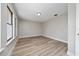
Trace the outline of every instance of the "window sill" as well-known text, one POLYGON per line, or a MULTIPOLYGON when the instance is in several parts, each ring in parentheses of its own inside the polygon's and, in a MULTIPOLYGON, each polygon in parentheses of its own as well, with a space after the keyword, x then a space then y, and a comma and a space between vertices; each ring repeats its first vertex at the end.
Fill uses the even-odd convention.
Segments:
POLYGON ((6 46, 7 46, 15 39, 11 39, 11 40, 7 42, 6 46))
POLYGON ((5 48, 0 48, 0 54, 4 49, 5 48))

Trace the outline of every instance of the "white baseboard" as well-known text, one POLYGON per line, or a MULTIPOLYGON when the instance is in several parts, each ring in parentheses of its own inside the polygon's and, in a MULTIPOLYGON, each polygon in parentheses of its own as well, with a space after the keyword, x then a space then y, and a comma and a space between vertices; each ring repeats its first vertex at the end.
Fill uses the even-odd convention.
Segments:
POLYGON ((47 35, 41 34, 37 35, 36 35, 24 36, 18 37, 21 38, 26 38, 31 37, 42 36, 46 37, 57 40, 61 42, 67 43, 68 42, 60 39, 58 39, 47 35))
POLYGON ((47 37, 48 37, 48 38, 56 40, 62 42, 67 43, 69 42, 56 38, 51 36, 45 35, 41 35, 47 37))
POLYGON ((67 51, 67 55, 70 56, 75 56, 74 53, 67 51))
POLYGON ((39 35, 35 35, 23 36, 18 37, 20 38, 26 38, 31 37, 42 36, 40 34, 39 35))
POLYGON ((4 49, 6 48, 0 48, 0 54, 4 49))

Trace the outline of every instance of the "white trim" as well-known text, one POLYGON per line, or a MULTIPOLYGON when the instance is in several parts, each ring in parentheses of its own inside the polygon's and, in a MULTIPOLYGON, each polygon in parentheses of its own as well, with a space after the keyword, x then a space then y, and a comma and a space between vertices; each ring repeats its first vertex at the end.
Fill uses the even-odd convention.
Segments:
POLYGON ((10 51, 7 56, 11 56, 12 54, 12 52, 18 40, 18 38, 19 37, 15 38, 15 44, 14 42, 13 46, 10 50, 10 51))
POLYGON ((0 48, 0 54, 4 49, 5 48, 0 48))
POLYGON ((6 46, 7 46, 15 39, 11 39, 11 40, 7 42, 6 46))
POLYGON ((62 42, 67 43, 69 42, 56 38, 51 36, 45 35, 43 33, 42 37, 43 36, 56 40, 62 42))
POLYGON ((74 53, 67 51, 67 55, 70 56, 75 56, 74 53))
MULTIPOLYGON (((0 49, 1 47, 1 2, 0 4, 0 49)), ((1 53, 1 48, 0 51, 1 53)))
POLYGON ((50 38, 61 42, 67 43, 68 42, 57 38, 54 38, 54 37, 42 34, 38 35, 33 35, 20 37, 18 38, 26 38, 31 37, 42 36, 50 38))
POLYGON ((26 38, 31 37, 42 36, 40 34, 39 35, 35 35, 23 36, 18 38, 26 38))

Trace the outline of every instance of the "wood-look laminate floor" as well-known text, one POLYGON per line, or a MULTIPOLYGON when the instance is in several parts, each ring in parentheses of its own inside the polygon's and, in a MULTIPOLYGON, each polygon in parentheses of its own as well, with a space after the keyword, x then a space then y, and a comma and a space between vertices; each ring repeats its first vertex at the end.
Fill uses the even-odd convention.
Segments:
POLYGON ((35 37, 29 38, 19 39, 12 53, 12 56, 66 56, 67 54, 67 45, 68 44, 64 43, 51 39, 45 37, 39 36, 40 37, 35 37))

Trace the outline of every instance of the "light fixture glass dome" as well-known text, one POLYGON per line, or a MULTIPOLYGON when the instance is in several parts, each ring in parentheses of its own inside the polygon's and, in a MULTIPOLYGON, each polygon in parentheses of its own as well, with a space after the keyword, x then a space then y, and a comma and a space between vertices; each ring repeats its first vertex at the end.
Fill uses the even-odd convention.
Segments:
POLYGON ((37 16, 40 16, 42 14, 39 12, 37 12, 37 16))

